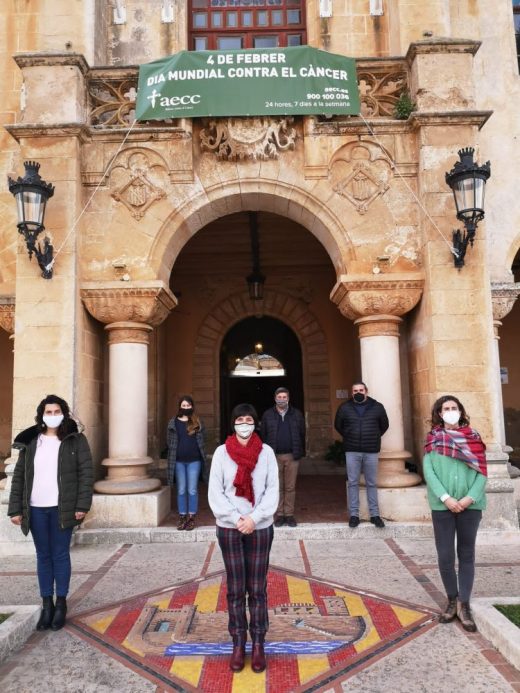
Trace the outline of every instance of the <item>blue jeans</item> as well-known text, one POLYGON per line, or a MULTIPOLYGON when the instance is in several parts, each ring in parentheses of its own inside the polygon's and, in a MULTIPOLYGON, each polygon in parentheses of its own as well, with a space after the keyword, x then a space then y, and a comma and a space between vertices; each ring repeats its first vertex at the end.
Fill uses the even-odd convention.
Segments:
POLYGON ((348 481, 347 480, 348 494, 349 515, 359 516, 359 481, 361 472, 363 472, 366 484, 368 505, 370 517, 374 517, 379 515, 377 491, 377 481, 378 453, 346 452, 346 462, 348 481))
POLYGON ((193 514, 197 514, 198 504, 198 481, 201 468, 201 460, 189 462, 176 462, 175 467, 175 474, 177 489, 177 497, 178 511, 180 515, 193 514))
POLYGON ((54 583, 56 587, 56 596, 66 597, 68 593, 71 573, 70 545, 73 528, 61 529, 59 525, 59 516, 58 507, 40 507, 30 506, 30 529, 36 549, 38 579, 41 597, 50 597, 54 595, 54 583))

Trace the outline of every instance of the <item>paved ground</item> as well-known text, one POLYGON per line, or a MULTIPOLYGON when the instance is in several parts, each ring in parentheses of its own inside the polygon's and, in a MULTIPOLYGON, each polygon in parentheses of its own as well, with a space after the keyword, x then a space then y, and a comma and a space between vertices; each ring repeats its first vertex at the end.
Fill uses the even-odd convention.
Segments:
MULTIPOLYGON (((211 688, 215 693, 269 691, 310 691, 379 693, 456 691, 478 693, 520 691, 520 672, 510 667, 482 636, 466 634, 457 624, 439 625, 434 616, 443 600, 431 538, 384 538, 374 529, 371 535, 339 540, 304 540, 275 538, 272 552, 274 604, 289 604, 293 610, 299 604, 318 604, 322 614, 346 605, 352 618, 361 615, 367 625, 364 636, 334 655, 304 652, 293 656, 272 655, 270 677, 254 675, 248 669, 236 677, 226 676, 223 657, 170 657, 166 669, 163 657, 143 653, 132 638, 132 628, 145 605, 165 609, 198 607, 198 612, 211 620, 223 605, 220 572, 223 567, 218 547, 212 541, 154 544, 128 544, 74 547, 70 626, 58 633, 34 634, 27 644, 0 668, 1 691, 32 692, 126 692, 185 690, 208 690, 212 670, 216 677, 211 688)), ((475 596, 518 596, 520 582, 520 537, 481 535, 478 548, 475 596)), ((0 603, 27 604, 36 603, 37 589, 34 561, 31 557, 9 557, 0 565, 0 603)), ((211 626, 208 640, 224 640, 211 626)), ((330 627, 318 625, 322 632, 330 627)))

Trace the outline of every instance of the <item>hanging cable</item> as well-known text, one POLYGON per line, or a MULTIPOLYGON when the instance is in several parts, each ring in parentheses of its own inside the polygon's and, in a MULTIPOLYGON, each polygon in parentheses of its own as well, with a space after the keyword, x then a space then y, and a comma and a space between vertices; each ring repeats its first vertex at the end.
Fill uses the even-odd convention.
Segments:
POLYGON ((395 162, 389 156, 384 146, 378 138, 373 129, 360 111, 359 115, 367 127, 369 133, 374 139, 380 147, 382 152, 393 169, 402 181, 415 200, 419 207, 423 212, 434 228, 439 234, 448 247, 451 253, 456 257, 458 257, 458 253, 451 243, 444 235, 429 213, 424 206, 422 202, 413 189, 408 183, 395 162))
POLYGON ((46 270, 49 270, 53 268, 56 258, 62 250, 71 235, 74 231, 81 218, 89 206, 104 180, 111 170, 120 152, 124 146, 133 128, 137 121, 135 118, 130 127, 127 131, 117 151, 110 161, 102 175, 96 187, 73 224, 69 232, 57 250, 51 262, 46 266, 46 270))

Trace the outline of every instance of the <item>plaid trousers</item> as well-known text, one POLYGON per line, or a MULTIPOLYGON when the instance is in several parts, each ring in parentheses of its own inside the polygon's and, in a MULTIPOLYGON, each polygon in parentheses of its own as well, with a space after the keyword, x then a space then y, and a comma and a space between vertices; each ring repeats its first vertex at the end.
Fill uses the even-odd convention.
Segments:
POLYGON ((272 525, 267 528, 256 530, 250 535, 243 534, 237 529, 217 527, 217 538, 222 552, 227 578, 227 597, 229 620, 228 629, 235 643, 247 641, 246 593, 247 593, 250 618, 249 629, 253 641, 263 641, 269 624, 267 602, 267 577, 269 558, 274 533, 272 525))

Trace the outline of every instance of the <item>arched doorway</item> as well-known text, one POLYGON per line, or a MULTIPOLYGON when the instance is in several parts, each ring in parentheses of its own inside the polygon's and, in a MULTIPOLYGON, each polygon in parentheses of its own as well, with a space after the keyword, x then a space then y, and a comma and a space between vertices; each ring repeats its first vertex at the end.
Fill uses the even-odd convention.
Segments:
MULTIPOLYGON (((520 469, 520 363, 517 355, 520 336, 520 297, 515 301, 511 310, 501 320, 502 324, 499 330, 499 340, 502 393, 502 397, 504 409, 505 439, 506 444, 510 449, 509 454, 511 463, 520 469)), ((520 285, 520 250, 517 251, 511 265, 511 269, 516 285, 520 285)))
POLYGON ((273 394, 276 387, 285 386, 290 390, 292 404, 304 412, 304 402, 301 346, 293 330, 280 320, 266 316, 246 318, 235 324, 224 337, 220 352, 221 431, 222 440, 228 432, 230 412, 235 405, 241 402, 248 402, 254 405, 260 417, 267 408, 273 405, 273 394), (250 355, 256 355, 251 361, 257 361, 257 368, 239 370, 235 366, 250 355), (269 362, 277 361, 283 368, 270 368, 262 367, 262 357, 269 362), (268 355, 273 358, 264 358, 268 355))

